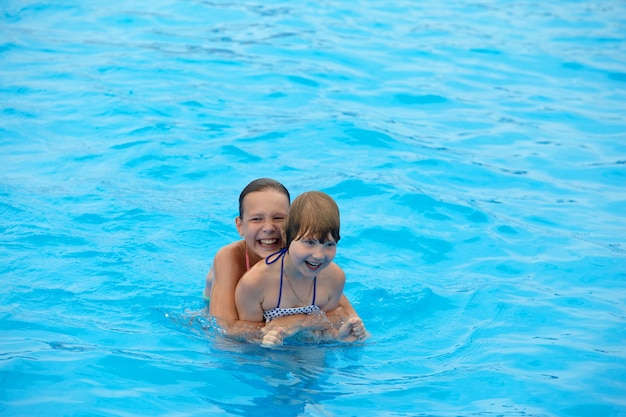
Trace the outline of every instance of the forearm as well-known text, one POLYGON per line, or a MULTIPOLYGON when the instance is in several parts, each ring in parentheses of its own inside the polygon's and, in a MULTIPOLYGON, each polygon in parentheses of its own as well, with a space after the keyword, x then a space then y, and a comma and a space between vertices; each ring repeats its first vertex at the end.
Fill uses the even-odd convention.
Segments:
POLYGON ((221 333, 230 338, 238 340, 256 343, 261 341, 263 337, 263 333, 262 330, 264 326, 264 322, 253 322, 215 317, 215 321, 221 333))
POLYGON ((263 333, 265 333, 270 330, 275 330, 279 328, 283 329, 286 335, 292 335, 302 331, 330 331, 338 328, 350 317, 356 316, 354 310, 345 297, 341 298, 340 305, 328 312, 319 314, 301 314, 279 317, 266 324, 263 333))
POLYGON ((354 342, 363 340, 369 336, 360 318, 356 315, 343 319, 342 316, 344 315, 342 311, 337 311, 330 315, 338 322, 334 324, 325 314, 297 315, 277 318, 266 324, 262 331, 263 336, 262 345, 268 347, 281 346, 284 339, 300 332, 305 332, 316 338, 317 342, 324 341, 354 342))
MULTIPOLYGON (((293 336, 298 333, 303 332, 311 334, 318 334, 320 338, 325 331, 332 331, 334 327, 332 323, 328 321, 324 313, 319 314, 300 314, 280 317, 272 320, 265 325, 262 330, 263 338, 261 344, 266 347, 274 347, 283 345, 283 339, 293 336)), ((334 339, 334 333, 327 335, 327 339, 334 339)))
POLYGON ((277 318, 266 324, 263 330, 263 334, 271 330, 283 329, 283 334, 287 337, 298 333, 302 331, 313 331, 330 329, 334 327, 333 323, 323 314, 297 314, 295 315, 285 316, 277 318))
POLYGON ((343 315, 344 320, 345 318, 354 316, 358 315, 353 307, 350 302, 345 295, 343 293, 339 301, 338 308, 342 308, 340 310, 344 316, 343 315))
POLYGON ((326 330, 322 332, 322 339, 326 341, 332 340, 342 342, 353 342, 365 340, 369 335, 361 319, 357 316, 352 316, 338 327, 326 330))

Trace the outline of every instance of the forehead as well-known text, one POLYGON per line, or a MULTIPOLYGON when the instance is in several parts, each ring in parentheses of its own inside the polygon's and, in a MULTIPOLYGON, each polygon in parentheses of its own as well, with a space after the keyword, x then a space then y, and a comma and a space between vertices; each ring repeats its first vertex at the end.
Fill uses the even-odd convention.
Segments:
POLYGON ((252 192, 246 195, 243 200, 243 206, 244 214, 275 213, 277 212, 286 214, 289 209, 289 202, 286 195, 274 189, 264 189, 264 190, 252 192))
POLYGON ((320 243, 333 242, 335 241, 331 232, 330 231, 326 232, 326 233, 322 231, 316 232, 305 231, 301 231, 302 235, 298 236, 295 240, 314 240, 320 242, 320 243))

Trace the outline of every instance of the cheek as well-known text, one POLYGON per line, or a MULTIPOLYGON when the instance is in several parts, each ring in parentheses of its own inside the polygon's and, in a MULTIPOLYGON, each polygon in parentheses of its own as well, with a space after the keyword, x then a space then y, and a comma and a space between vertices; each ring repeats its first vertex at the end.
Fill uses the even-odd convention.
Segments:
POLYGON ((311 251, 306 248, 306 246, 298 244, 294 244, 292 243, 289 250, 293 255, 295 257, 301 259, 303 259, 311 255, 311 251))
POLYGON ((293 240, 287 247, 287 249, 290 254, 290 255, 295 254, 296 254, 298 250, 297 246, 293 240))
POLYGON ((243 227, 243 231, 245 236, 248 236, 254 239, 259 229, 258 225, 256 224, 245 224, 243 227))

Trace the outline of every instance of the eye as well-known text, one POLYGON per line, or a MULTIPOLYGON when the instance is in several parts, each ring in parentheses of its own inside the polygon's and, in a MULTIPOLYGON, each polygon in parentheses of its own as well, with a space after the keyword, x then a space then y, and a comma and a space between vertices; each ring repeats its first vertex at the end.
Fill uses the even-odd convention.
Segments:
POLYGON ((336 247, 337 243, 334 241, 328 241, 330 242, 326 242, 325 245, 327 247, 336 247))

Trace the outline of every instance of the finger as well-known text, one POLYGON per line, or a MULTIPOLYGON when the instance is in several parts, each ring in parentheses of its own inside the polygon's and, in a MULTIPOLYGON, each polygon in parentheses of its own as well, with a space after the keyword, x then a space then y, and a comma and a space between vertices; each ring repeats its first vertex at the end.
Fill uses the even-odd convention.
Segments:
POLYGON ((274 337, 270 337, 272 338, 264 338, 261 344, 262 347, 271 348, 275 348, 281 346, 282 346, 282 340, 278 338, 274 337))
POLYGON ((276 338, 272 337, 264 337, 262 341, 261 346, 266 347, 271 347, 275 345, 276 343, 276 338))

